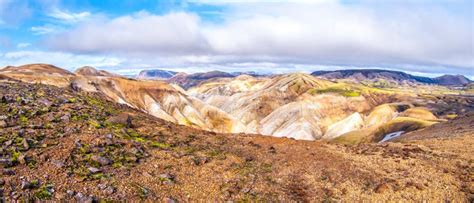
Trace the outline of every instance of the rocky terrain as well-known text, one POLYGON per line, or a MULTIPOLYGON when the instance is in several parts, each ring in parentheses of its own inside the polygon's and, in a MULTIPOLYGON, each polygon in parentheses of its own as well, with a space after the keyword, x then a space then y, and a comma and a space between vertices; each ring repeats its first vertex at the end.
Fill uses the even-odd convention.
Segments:
POLYGON ((316 141, 299 141, 290 139, 240 134, 218 134, 178 125, 151 116, 128 106, 109 101, 102 95, 97 93, 77 92, 72 89, 39 84, 28 84, 2 76, 0 83, 0 164, 2 175, 0 179, 0 192, 7 201, 20 200, 65 200, 88 201, 112 200, 187 201, 205 200, 264 201, 352 201, 356 199, 368 201, 445 201, 472 201, 474 197, 473 177, 474 171, 472 151, 474 128, 474 120, 472 114, 461 116, 443 125, 408 134, 398 142, 379 144, 363 144, 348 146, 316 141), (425 136, 445 132, 438 136, 425 136))
POLYGON ((211 72, 187 75, 177 74, 175 78, 181 75, 188 81, 200 82, 186 91, 176 84, 170 84, 165 81, 129 79, 89 67, 83 67, 72 73, 48 64, 33 64, 19 67, 10 67, 0 70, 0 74, 26 82, 49 84, 61 87, 70 87, 77 91, 91 92, 100 94, 111 101, 131 107, 167 121, 200 129, 222 133, 244 133, 259 134, 277 137, 287 137, 302 140, 333 140, 343 143, 378 142, 390 133, 414 131, 467 113, 474 109, 472 96, 452 95, 458 90, 453 90, 451 95, 433 92, 440 90, 445 91, 444 87, 436 86, 403 86, 403 88, 381 88, 342 81, 331 81, 300 73, 278 75, 267 77, 255 77, 247 75, 234 76, 221 72, 211 72))

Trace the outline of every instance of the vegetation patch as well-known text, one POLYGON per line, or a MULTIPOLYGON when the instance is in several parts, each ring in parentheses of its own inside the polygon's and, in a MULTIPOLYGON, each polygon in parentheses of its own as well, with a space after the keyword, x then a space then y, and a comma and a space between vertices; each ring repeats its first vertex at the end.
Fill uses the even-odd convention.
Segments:
POLYGON ((348 87, 340 86, 333 86, 329 87, 321 89, 311 89, 307 92, 312 95, 323 94, 329 93, 336 94, 347 97, 357 97, 361 95, 361 91, 359 90, 348 87))

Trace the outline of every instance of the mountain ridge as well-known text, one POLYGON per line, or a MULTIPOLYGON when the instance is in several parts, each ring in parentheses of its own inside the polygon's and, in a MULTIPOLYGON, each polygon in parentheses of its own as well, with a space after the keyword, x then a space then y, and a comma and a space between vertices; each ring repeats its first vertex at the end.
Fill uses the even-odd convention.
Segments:
POLYGON ((157 69, 151 69, 149 70, 144 70, 140 71, 138 75, 135 77, 138 79, 156 79, 165 80, 170 78, 177 74, 179 72, 165 70, 157 69))
MULTIPOLYGON (((226 73, 217 71, 201 74, 188 75, 180 72, 176 76, 191 78, 197 85, 187 90, 166 81, 130 79, 118 76, 89 67, 78 69, 77 74, 59 71, 58 67, 33 64, 30 67, 26 65, 20 69, 10 68, 0 73, 8 77, 28 82, 49 84, 64 87, 71 87, 75 90, 102 94, 112 101, 129 106, 165 120, 179 124, 220 133, 254 133, 272 136, 311 140, 326 139, 335 139, 353 131, 361 130, 358 136, 369 143, 381 139, 381 133, 386 133, 409 126, 415 126, 408 129, 415 130, 433 124, 432 117, 426 116, 419 119, 417 113, 427 115, 432 111, 444 109, 435 119, 440 115, 446 118, 448 113, 457 114, 469 111, 469 99, 461 98, 457 101, 460 105, 453 107, 443 107, 439 100, 446 100, 446 97, 425 97, 417 94, 420 90, 417 85, 412 93, 406 91, 411 86, 405 86, 401 89, 392 89, 376 88, 364 85, 342 81, 331 81, 303 73, 282 74, 265 77, 254 77, 246 75, 232 76, 226 73), (388 103, 399 103, 407 102, 411 108, 440 103, 422 111, 414 108, 409 114, 391 107, 381 111, 375 111, 379 106, 388 103), (380 125, 373 125, 371 118, 384 118, 380 125), (338 130, 336 126, 353 125, 347 130, 338 130), (357 112, 360 116, 349 117, 357 112), (378 130, 380 127, 387 130, 378 130), (419 120, 410 119, 414 117, 419 120)), ((429 87, 430 91, 438 87, 429 87)))
POLYGON ((384 79, 389 81, 393 81, 397 83, 402 83, 406 81, 414 83, 429 84, 435 84, 447 86, 458 85, 462 86, 473 82, 464 76, 460 75, 444 75, 439 77, 429 78, 431 77, 417 76, 413 75, 400 71, 387 70, 379 69, 345 69, 341 70, 327 70, 315 71, 310 74, 328 79, 350 79, 359 82, 366 80, 371 80, 384 79))

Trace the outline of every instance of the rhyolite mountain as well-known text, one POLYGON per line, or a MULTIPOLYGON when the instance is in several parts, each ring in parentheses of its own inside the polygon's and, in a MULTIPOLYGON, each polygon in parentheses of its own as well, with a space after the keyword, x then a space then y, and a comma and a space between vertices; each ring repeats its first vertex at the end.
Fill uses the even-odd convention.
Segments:
POLYGON ((79 68, 74 72, 76 75, 89 76, 96 76, 113 77, 123 77, 117 74, 114 74, 107 71, 102 70, 98 70, 92 67, 88 66, 84 66, 84 67, 79 68))
POLYGON ((252 120, 273 112, 259 123, 265 125, 270 124, 263 132, 277 131, 285 136, 301 132, 318 133, 319 123, 331 116, 335 121, 326 128, 330 142, 316 140, 312 142, 258 135, 220 133, 205 131, 196 126, 179 125, 170 117, 171 122, 152 115, 144 107, 151 107, 157 115, 173 112, 178 117, 193 115, 199 120, 221 127, 229 120, 213 120, 218 111, 199 102, 162 81, 146 81, 104 76, 77 75, 46 64, 36 64, 0 71, 0 198, 7 202, 25 201, 84 202, 130 201, 161 202, 204 202, 208 201, 318 202, 336 201, 349 202, 355 199, 365 202, 396 202, 449 200, 455 202, 472 202, 474 191, 472 184, 474 134, 472 109, 467 108, 473 102, 456 95, 416 95, 393 91, 404 103, 385 103, 364 111, 349 113, 361 107, 361 103, 378 103, 377 98, 385 98, 385 91, 376 93, 358 86, 332 82, 305 74, 289 74, 263 79, 244 76, 210 81, 196 87, 196 93, 232 96, 238 104, 226 103, 223 108, 234 106, 243 109, 234 109, 252 120), (376 143, 386 132, 413 130, 385 143, 376 143), (447 122, 436 119, 460 107, 457 117, 447 122), (415 97, 416 101, 411 103, 407 96, 415 97), (422 100, 431 100, 420 107, 422 100))
POLYGON ((182 73, 177 74, 167 80, 167 82, 179 85, 180 86, 185 89, 195 86, 204 81, 207 80, 215 78, 228 78, 235 77, 235 75, 226 72, 218 71, 211 71, 209 72, 203 72, 190 74, 182 73))
MULTIPOLYGON (((402 130, 409 131, 423 128, 442 121, 437 118, 444 115, 431 113, 446 107, 419 108, 434 102, 432 99, 404 93, 404 90, 396 91, 369 87, 364 85, 330 81, 302 73, 292 73, 263 78, 257 78, 243 75, 235 78, 223 78, 209 80, 187 90, 187 94, 200 99, 207 104, 217 107, 242 123, 245 127, 245 133, 252 133, 280 137, 288 137, 301 140, 313 140, 324 139, 331 140, 353 132, 358 132, 357 138, 350 138, 356 142, 369 142, 380 141, 385 134, 402 130)), ((462 105, 459 111, 469 111, 473 108, 462 105)), ((469 97, 464 100, 469 102, 469 97)), ((342 138, 338 140, 346 140, 342 138)))
MULTIPOLYGON (((11 67, 0 71, 4 76, 27 82, 48 84, 63 87, 71 87, 75 90, 100 94, 112 101, 125 105, 171 122, 196 128, 221 133, 248 133, 307 140, 315 140, 322 139, 333 140, 340 137, 353 137, 356 131, 357 142, 375 142, 381 140, 385 134, 398 131, 417 130, 443 121, 442 119, 462 114, 471 110, 469 97, 452 98, 444 95, 429 97, 417 94, 424 87, 408 86, 397 89, 392 87, 387 89, 340 81, 332 81, 302 73, 283 74, 266 77, 254 77, 247 75, 234 76, 228 73, 216 71, 204 73, 190 74, 179 73, 173 77, 174 81, 129 79, 93 69, 89 67, 80 69, 74 74, 51 65, 43 64, 33 64, 19 67, 11 67), (176 85, 179 81, 184 85, 193 83, 191 88, 185 90, 176 85), (450 101, 456 101, 459 105, 449 106, 450 101), (416 112, 425 116, 420 117, 416 114, 406 112, 416 112), (182 76, 183 82, 176 79, 182 76), (417 91, 407 92, 410 88, 417 91)), ((434 85, 429 87, 429 93, 438 88, 434 85)), ((442 91, 448 91, 445 87, 442 91)))
POLYGON ((151 70, 143 70, 135 77, 138 79, 154 79, 165 80, 170 78, 177 74, 179 72, 164 70, 157 69, 153 69, 151 70))

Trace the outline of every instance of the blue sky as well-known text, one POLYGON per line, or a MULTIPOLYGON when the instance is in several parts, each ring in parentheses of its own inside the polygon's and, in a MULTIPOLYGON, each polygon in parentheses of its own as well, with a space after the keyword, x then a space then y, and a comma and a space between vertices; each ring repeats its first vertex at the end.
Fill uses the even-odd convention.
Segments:
POLYGON ((445 74, 463 74, 474 79, 474 70, 473 1, 464 0, 420 0, 416 1, 400 0, 315 0, 311 1, 299 0, 292 1, 278 0, 235 0, 221 1, 199 0, 187 1, 117 0, 0 0, 0 66, 34 63, 50 63, 70 70, 87 65, 123 74, 134 74, 143 69, 160 68, 191 72, 210 70, 238 71, 287 72, 301 71, 306 72, 323 69, 360 68, 382 68, 405 71, 421 75, 434 76, 445 74))

